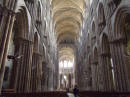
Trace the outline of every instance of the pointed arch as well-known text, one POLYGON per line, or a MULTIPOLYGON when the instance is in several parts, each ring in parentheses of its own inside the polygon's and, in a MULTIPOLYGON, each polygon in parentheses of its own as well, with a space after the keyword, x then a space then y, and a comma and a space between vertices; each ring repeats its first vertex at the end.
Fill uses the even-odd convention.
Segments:
POLYGON ((104 10, 104 7, 102 3, 100 3, 98 9, 98 16, 97 14, 98 18, 98 22, 99 32, 100 34, 106 25, 106 22, 104 10))
POLYGON ((101 46, 101 50, 102 54, 110 54, 110 49, 108 36, 107 35, 103 33, 102 37, 101 46))
POLYGON ((38 36, 38 34, 36 32, 34 35, 34 41, 33 52, 38 53, 39 49, 38 36))
POLYGON ((95 22, 93 20, 92 25, 92 33, 95 33, 95 22))
POLYGON ((94 49, 93 57, 95 61, 95 62, 93 63, 98 64, 98 51, 96 46, 94 49))
POLYGON ((41 5, 40 1, 38 1, 37 8, 37 21, 41 21, 42 14, 41 5))
POLYGON ((30 38, 32 34, 31 29, 31 22, 32 24, 30 13, 29 13, 27 8, 24 6, 20 6, 19 10, 16 12, 16 24, 17 22, 16 26, 18 26, 18 30, 20 30, 16 33, 19 33, 19 37, 23 38, 24 39, 32 41, 32 39, 30 38))

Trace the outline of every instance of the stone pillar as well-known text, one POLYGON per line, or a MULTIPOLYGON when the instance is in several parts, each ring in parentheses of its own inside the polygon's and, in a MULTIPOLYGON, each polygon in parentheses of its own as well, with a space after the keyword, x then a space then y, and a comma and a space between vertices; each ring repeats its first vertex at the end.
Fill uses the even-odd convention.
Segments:
POLYGON ((125 48, 123 47, 125 47, 123 43, 124 42, 114 42, 116 43, 111 43, 111 52, 113 61, 115 76, 115 81, 116 91, 123 92, 129 91, 128 90, 128 78, 126 66, 126 61, 124 57, 125 55, 125 48))
POLYGON ((101 85, 100 80, 101 82, 100 74, 100 70, 99 72, 100 68, 100 65, 99 64, 95 64, 96 66, 96 71, 95 72, 96 76, 95 74, 96 82, 96 91, 100 91, 100 83, 101 85))
POLYGON ((82 77, 82 90, 88 90, 89 87, 88 86, 89 83, 88 82, 89 78, 88 80, 89 77, 88 72, 90 72, 86 70, 88 70, 85 65, 85 62, 84 65, 82 67, 82 75, 81 73, 82 77))
POLYGON ((3 9, 3 15, 1 21, 0 28, 0 32, 3 34, 2 37, 0 45, 0 91, 1 91, 3 80, 5 69, 5 62, 7 57, 8 49, 10 38, 12 34, 12 30, 15 18, 15 14, 12 12, 6 9, 3 9))
POLYGON ((46 62, 42 62, 42 76, 41 85, 41 89, 42 91, 40 92, 44 92, 45 90, 45 84, 46 80, 45 82, 46 78, 45 79, 46 75, 46 62))
POLYGON ((68 88, 71 88, 72 82, 72 74, 70 72, 68 75, 68 88))
POLYGON ((99 75, 100 75, 99 70, 100 69, 98 63, 96 62, 97 63, 92 63, 92 67, 91 65, 92 71, 92 90, 95 91, 99 91, 100 78, 99 75))
POLYGON ((31 78, 31 88, 32 92, 40 92, 41 91, 41 87, 42 75, 42 57, 39 53, 35 53, 34 51, 32 61, 32 65, 31 78))
POLYGON ((102 75, 101 73, 102 78, 101 78, 103 85, 104 86, 100 89, 103 91, 113 91, 114 89, 114 83, 112 73, 112 66, 110 58, 110 55, 106 54, 102 54, 100 57, 101 61, 101 69, 102 75))
POLYGON ((48 76, 49 74, 48 85, 48 90, 51 91, 53 90, 53 72, 52 67, 51 69, 50 67, 48 72, 49 72, 48 76))
POLYGON ((43 65, 43 91, 47 91, 48 87, 48 72, 47 63, 43 65))
POLYGON ((96 82, 97 84, 96 79, 96 65, 94 64, 92 64, 92 90, 95 91, 96 91, 96 82))
POLYGON ((91 66, 90 59, 89 60, 87 63, 86 74, 87 72, 86 77, 86 84, 87 84, 86 88, 88 91, 92 90, 92 70, 91 66))
POLYGON ((21 57, 17 62, 17 69, 16 78, 15 82, 16 80, 15 88, 17 91, 18 92, 28 92, 30 91, 29 86, 30 88, 30 80, 31 68, 32 54, 33 47, 32 42, 21 38, 20 38, 18 39, 17 39, 19 47, 18 53, 21 57))

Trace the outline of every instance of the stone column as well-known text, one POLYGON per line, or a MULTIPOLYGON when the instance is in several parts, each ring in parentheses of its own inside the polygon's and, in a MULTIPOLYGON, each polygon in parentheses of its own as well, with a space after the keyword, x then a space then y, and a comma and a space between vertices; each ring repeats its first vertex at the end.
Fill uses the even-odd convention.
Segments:
POLYGON ((48 76, 49 74, 48 85, 48 90, 51 91, 53 90, 53 72, 52 68, 49 67, 49 69, 48 74, 49 72, 48 76))
POLYGON ((99 75, 100 77, 100 71, 99 73, 100 67, 99 68, 100 65, 96 62, 92 63, 92 67, 91 65, 92 71, 92 90, 95 91, 99 91, 100 85, 99 87, 100 81, 101 81, 99 75))
POLYGON ((42 91, 47 91, 47 84, 48 72, 47 64, 48 63, 44 62, 42 68, 43 68, 42 71, 43 72, 42 77, 42 91))
POLYGON ((71 81, 72 83, 72 75, 71 72, 68 76, 68 88, 71 88, 71 83, 72 85, 71 81))
POLYGON ((104 77, 103 75, 104 79, 104 89, 105 91, 109 91, 110 87, 109 83, 108 72, 109 71, 108 66, 110 64, 107 64, 107 61, 105 57, 103 55, 102 59, 103 57, 103 67, 104 73, 103 71, 104 77))
POLYGON ((101 85, 100 80, 101 82, 100 74, 99 69, 100 71, 100 66, 97 62, 95 65, 96 65, 95 75, 96 74, 95 76, 96 80, 95 79, 96 83, 96 91, 100 91, 100 83, 101 85))
POLYGON ((112 91, 113 90, 112 87, 112 79, 113 81, 112 76, 111 67, 110 56, 111 55, 105 54, 101 54, 100 59, 101 63, 101 67, 100 67, 102 74, 99 76, 102 76, 101 81, 103 85, 101 88, 101 91, 112 91))
POLYGON ((32 65, 31 78, 31 86, 32 92, 40 92, 41 90, 41 83, 42 79, 41 81, 42 77, 42 57, 39 53, 35 53, 34 51, 32 61, 32 65))
POLYGON ((26 51, 27 49, 26 58, 26 63, 24 64, 28 65, 26 67, 26 75, 25 73, 26 78, 25 81, 26 79, 25 86, 25 92, 31 92, 30 87, 31 74, 32 62, 32 55, 33 49, 33 45, 31 41, 27 41, 27 47, 26 51))
POLYGON ((93 62, 92 67, 92 87, 93 91, 96 91, 96 82, 97 84, 96 79, 96 66, 93 62))
POLYGON ((16 82, 15 87, 18 93, 19 92, 28 92, 30 91, 29 86, 30 88, 30 78, 31 68, 32 54, 32 49, 33 47, 32 42, 21 38, 19 39, 17 39, 19 45, 19 49, 18 52, 20 57, 21 55, 21 57, 17 62, 17 67, 18 65, 17 69, 16 82))
POLYGON ((124 42, 114 42, 116 43, 111 43, 111 52, 113 61, 115 76, 115 81, 116 91, 123 92, 129 91, 128 90, 128 78, 126 66, 126 61, 124 57, 125 55, 125 48, 123 47, 125 47, 123 43, 124 42))
MULTIPOLYGON (((87 86, 86 89, 90 91, 92 88, 91 84, 92 86, 91 82, 92 84, 92 71, 90 62, 87 62, 87 66, 86 71, 87 72, 86 77, 86 82, 87 86)), ((89 61, 90 61, 90 60, 89 59, 89 61)))
POLYGON ((12 12, 6 9, 2 9, 5 11, 3 11, 3 15, 0 26, 0 31, 3 35, 1 40, 0 49, 0 91, 1 91, 3 80, 5 69, 5 62, 7 57, 8 49, 10 38, 12 34, 12 30, 15 18, 15 14, 12 12))

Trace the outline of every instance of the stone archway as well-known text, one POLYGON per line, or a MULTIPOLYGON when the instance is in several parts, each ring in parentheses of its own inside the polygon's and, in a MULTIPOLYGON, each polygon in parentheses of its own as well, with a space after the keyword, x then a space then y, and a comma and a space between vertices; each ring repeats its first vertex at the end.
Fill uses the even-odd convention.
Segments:
POLYGON ((129 82, 130 84, 129 75, 128 69, 129 67, 129 55, 128 57, 129 49, 129 30, 127 30, 129 27, 129 20, 128 16, 130 16, 130 7, 127 6, 127 4, 124 5, 121 5, 116 14, 115 14, 114 31, 111 42, 111 48, 113 63, 115 74, 115 83, 116 91, 130 91, 130 90, 129 86, 130 88, 129 82))
POLYGON ((98 23, 98 27, 99 35, 101 33, 106 25, 105 15, 104 10, 103 4, 101 3, 99 4, 98 13, 98 20, 99 18, 98 23))

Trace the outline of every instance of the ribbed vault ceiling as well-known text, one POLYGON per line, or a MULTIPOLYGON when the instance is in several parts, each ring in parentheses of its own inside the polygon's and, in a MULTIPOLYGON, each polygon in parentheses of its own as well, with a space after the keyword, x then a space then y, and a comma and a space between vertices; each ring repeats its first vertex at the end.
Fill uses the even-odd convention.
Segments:
MULTIPOLYGON (((82 14, 84 10, 82 9, 84 8, 83 5, 83 3, 84 5, 83 0, 52 0, 52 13, 55 29, 56 33, 57 31, 57 36, 61 35, 59 34, 68 33, 66 32, 77 34, 79 30, 80 26, 82 22, 82 14)), ((75 37, 76 39, 76 36, 75 37)))
POLYGON ((68 60, 73 61, 74 55, 74 50, 72 48, 68 47, 66 48, 61 48, 61 50, 59 52, 59 60, 68 60))
POLYGON ((86 1, 82 0, 53 0, 51 1, 52 11, 53 22, 54 24, 55 30, 57 37, 57 43, 58 43, 60 47, 59 56, 61 59, 67 57, 65 58, 70 58, 74 57, 74 50, 72 45, 74 45, 74 41, 75 42, 77 38, 78 32, 82 23, 83 16, 84 12, 84 2, 88 2, 90 0, 84 0, 86 1), (68 48, 67 46, 68 44, 68 48), (60 46, 61 45, 63 46, 60 46))

